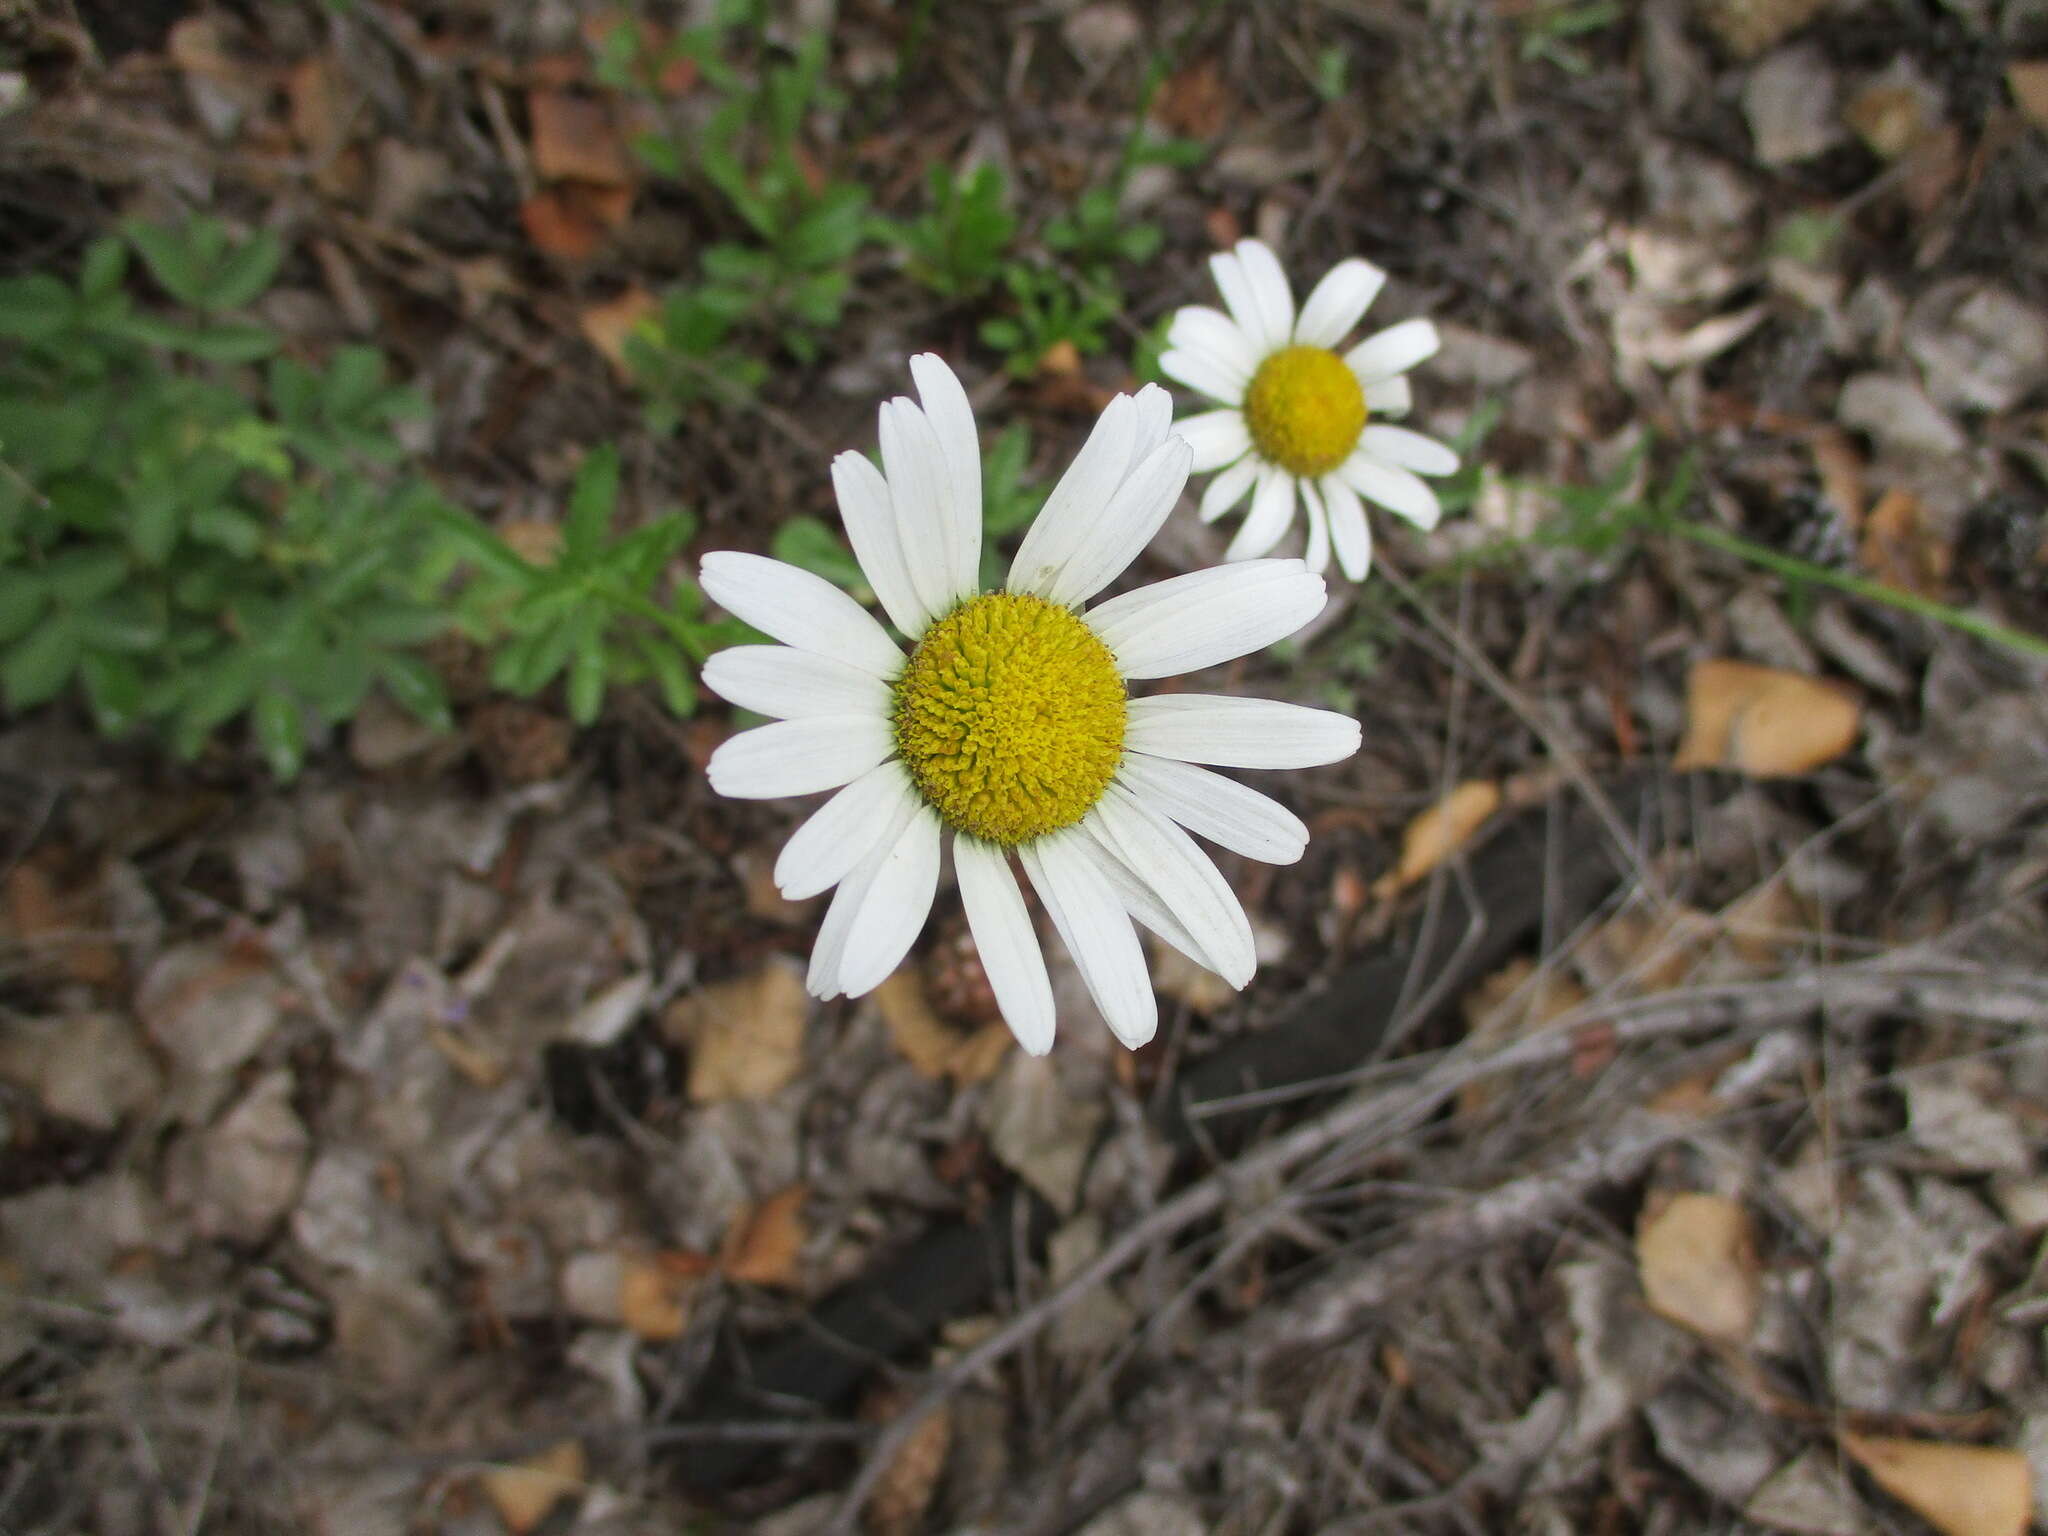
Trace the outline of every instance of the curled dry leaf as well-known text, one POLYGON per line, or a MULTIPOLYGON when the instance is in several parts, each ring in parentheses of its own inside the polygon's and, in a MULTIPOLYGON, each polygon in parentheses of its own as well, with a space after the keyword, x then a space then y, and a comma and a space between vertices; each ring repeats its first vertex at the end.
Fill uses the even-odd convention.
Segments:
POLYGON ((571 1495, 583 1484, 587 1468, 585 1452, 579 1440, 565 1440, 522 1462, 489 1468, 480 1477, 482 1489, 512 1536, 521 1536, 537 1527, 563 1499, 571 1495))
POLYGON ((579 326, 584 336, 610 363, 622 382, 631 382, 625 354, 627 341, 642 322, 659 310, 660 302, 644 287, 634 283, 611 299, 585 307, 579 314, 579 326))
POLYGON ((1383 899, 1421 880, 1467 842, 1474 832, 1500 807, 1502 797, 1499 785, 1492 781, 1466 781, 1456 786, 1442 800, 1424 810, 1410 822, 1403 835, 1402 851, 1397 867, 1375 883, 1373 894, 1383 899))
POLYGON ((660 1342, 680 1337, 688 1321, 691 1296, 711 1264, 705 1257, 683 1251, 665 1251, 654 1255, 627 1255, 620 1268, 618 1295, 620 1321, 640 1338, 660 1342))
POLYGON ((932 1006, 916 969, 907 966, 890 976, 874 993, 893 1045, 920 1075, 929 1079, 949 1078, 962 1087, 986 1080, 998 1067, 1015 1041, 1006 1025, 992 1022, 969 1034, 947 1023, 932 1006))
POLYGON ((1760 778, 1806 773, 1842 755, 1853 745, 1860 725, 1861 706, 1850 690, 1838 684, 1739 661, 1719 659, 1696 663, 1687 679, 1686 728, 1672 765, 1679 770, 1726 766, 1760 778))
POLYGON ((1748 1217, 1736 1202, 1711 1194, 1678 1193, 1650 1209, 1639 1224, 1636 1241, 1640 1277, 1649 1306, 1660 1315, 1711 1341, 1738 1345, 1746 1341, 1755 1322, 1760 1299, 1758 1265, 1748 1217))
POLYGON ((2027 1526, 2033 1504, 2029 1461, 2017 1450, 1885 1437, 1867 1437, 1845 1432, 1840 1437, 1841 1448, 1887 1492, 1919 1514, 1945 1536, 2020 1536, 2027 1526))
POLYGON ((765 1286, 789 1289, 800 1287, 800 1257, 807 1234, 802 1212, 809 1185, 797 1182, 737 1216, 728 1231, 718 1263, 728 1279, 765 1286))
POLYGON ((751 975, 705 987, 674 1002, 663 1018, 664 1029, 671 1039, 691 1050, 687 1095, 696 1103, 769 1097, 792 1081, 802 1067, 805 1026, 809 1010, 801 973, 786 959, 773 959, 751 975))

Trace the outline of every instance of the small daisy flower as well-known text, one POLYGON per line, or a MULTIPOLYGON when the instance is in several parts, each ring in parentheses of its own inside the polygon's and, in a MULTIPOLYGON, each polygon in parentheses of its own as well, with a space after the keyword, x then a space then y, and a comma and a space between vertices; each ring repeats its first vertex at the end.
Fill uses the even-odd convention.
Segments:
POLYGON ((1290 864, 1305 850, 1308 829, 1277 802, 1204 766, 1285 769, 1339 761, 1358 749, 1361 727, 1347 716, 1278 701, 1186 693, 1131 699, 1126 684, 1216 665, 1293 634, 1325 606, 1324 582, 1297 560, 1275 559, 1193 572, 1085 607, 1143 550, 1180 497, 1191 452, 1171 431, 1171 399, 1157 386, 1112 401, 1025 536, 1003 589, 979 590, 982 462, 973 414, 961 383, 936 355, 918 355, 909 365, 922 403, 899 397, 880 408, 881 471, 856 451, 835 460, 832 473, 846 532, 868 582, 909 651, 842 590, 790 564, 734 551, 706 555, 700 573, 706 595, 782 644, 727 648, 708 659, 702 679, 728 701, 776 720, 728 739, 707 765, 712 788, 730 797, 769 798, 838 791, 789 838, 773 871, 782 894, 798 900, 836 886, 809 963, 808 988, 817 997, 865 994, 897 968, 930 914, 948 841, 967 919, 999 1006, 1026 1051, 1048 1051, 1056 1028, 1049 976, 1012 858, 1020 863, 1103 1015, 1125 1045, 1141 1046, 1156 1030, 1156 1002, 1133 920, 1239 988, 1256 970, 1252 931, 1238 899, 1189 832, 1253 859, 1290 864))
POLYGON ((1297 495, 1307 516, 1306 564, 1317 573, 1327 569, 1332 547, 1344 575, 1362 581, 1371 566, 1372 542, 1361 496, 1429 530, 1441 517, 1437 496, 1418 476, 1447 476, 1459 467, 1456 453, 1422 434, 1372 419, 1405 416, 1412 402, 1405 372, 1439 350, 1438 333, 1427 319, 1411 319, 1370 336, 1345 353, 1335 350, 1363 316, 1385 281, 1385 272, 1358 258, 1343 260, 1319 282, 1298 314, 1286 276, 1271 249, 1250 238, 1210 262, 1229 314, 1204 306, 1187 306, 1175 314, 1159 366, 1166 374, 1226 407, 1181 420, 1174 427, 1192 446, 1194 472, 1217 471, 1199 502, 1201 519, 1211 522, 1251 495, 1250 510, 1225 554, 1232 561, 1265 556, 1292 525, 1297 495))

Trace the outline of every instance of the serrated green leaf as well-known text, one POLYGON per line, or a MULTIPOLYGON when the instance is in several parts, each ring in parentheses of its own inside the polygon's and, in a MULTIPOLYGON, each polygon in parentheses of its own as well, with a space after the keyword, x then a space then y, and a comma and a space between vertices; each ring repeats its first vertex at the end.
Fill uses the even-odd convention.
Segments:
POLYGON ((616 509, 620 477, 620 459, 615 445, 605 444, 588 451, 577 472, 563 529, 565 563, 588 560, 600 547, 616 509))
POLYGON ((271 230, 259 229, 239 247, 221 257, 204 283, 203 296, 197 303, 200 307, 216 312, 242 309, 255 301, 272 283, 283 260, 285 246, 271 230))

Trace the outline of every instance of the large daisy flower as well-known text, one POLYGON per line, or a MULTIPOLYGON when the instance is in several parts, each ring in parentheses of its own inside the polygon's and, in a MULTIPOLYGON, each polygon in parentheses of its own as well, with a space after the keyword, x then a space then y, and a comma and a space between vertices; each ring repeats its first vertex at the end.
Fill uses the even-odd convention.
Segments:
POLYGON ((1192 446, 1194 472, 1218 471, 1201 497, 1200 517, 1213 521, 1251 494, 1250 508, 1227 551, 1230 561, 1259 557, 1273 550, 1292 524, 1297 497, 1307 517, 1306 564, 1317 573, 1326 570, 1333 547, 1342 572, 1356 582, 1369 571, 1373 544, 1361 496, 1428 530, 1441 516, 1437 496, 1419 476, 1447 476, 1459 467, 1455 452, 1420 433, 1372 419, 1404 416, 1412 403, 1405 372, 1439 350, 1439 335, 1427 319, 1410 319, 1368 337, 1346 352, 1335 350, 1364 315, 1385 281, 1385 272, 1358 258, 1343 260, 1318 283, 1297 315, 1289 282, 1270 248, 1248 238, 1210 261, 1229 314, 1204 306, 1185 306, 1171 320, 1161 371, 1225 407, 1182 420, 1174 427, 1192 446))
POLYGON ((1324 581, 1293 558, 1200 570, 1087 606, 1151 540, 1184 488, 1191 451, 1171 430, 1171 400, 1157 386, 1112 401, 1026 535, 1002 590, 979 590, 982 460, 973 414, 961 383, 936 355, 909 364, 922 403, 899 397, 880 408, 881 471, 856 451, 837 458, 832 475, 847 534, 866 578, 909 652, 846 593, 800 568, 747 553, 717 552, 702 560, 702 589, 727 610, 783 643, 725 649, 708 659, 702 679, 729 702, 777 719, 727 740, 707 765, 712 788, 730 797, 769 798, 838 791, 791 836, 773 870, 778 889, 797 900, 837 885, 809 963, 808 988, 817 997, 865 994, 898 967, 930 913, 948 840, 967 919, 1003 1016, 1028 1052, 1048 1051, 1056 1024, 1048 971, 1012 858, 1020 863, 1100 1010, 1123 1043, 1136 1048, 1156 1031, 1156 1002, 1133 919, 1239 988, 1256 970, 1252 931, 1236 896, 1188 832, 1253 859, 1289 864, 1308 842, 1304 824, 1275 801, 1202 765, 1281 770, 1337 761, 1357 751, 1361 727, 1347 716, 1278 701, 1189 693, 1131 699, 1126 684, 1224 663, 1294 633, 1325 606, 1324 581))

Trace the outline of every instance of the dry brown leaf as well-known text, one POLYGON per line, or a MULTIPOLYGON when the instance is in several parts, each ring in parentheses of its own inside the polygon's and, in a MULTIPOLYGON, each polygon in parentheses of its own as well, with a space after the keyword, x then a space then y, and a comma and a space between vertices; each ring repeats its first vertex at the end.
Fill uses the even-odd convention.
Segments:
POLYGON ((730 1280, 788 1289, 798 1288, 801 1253, 807 1235, 802 1213, 809 1185, 797 1182, 737 1216, 729 1229, 720 1257, 720 1267, 730 1280))
POLYGON ((1866 571, 1890 587, 1939 598, 1947 588, 1953 555, 1948 545, 1930 525, 1927 510, 1919 498, 1903 487, 1892 487, 1870 509, 1863 527, 1858 559, 1866 571))
POLYGON ((534 168, 543 179, 580 181, 606 187, 628 187, 633 181, 631 162, 609 105, 602 100, 565 91, 535 90, 527 95, 534 168))
POLYGON ((613 187, 578 181, 565 181, 541 191, 520 205, 521 225, 534 247, 546 255, 567 261, 584 261, 597 253, 610 233, 623 225, 631 213, 633 193, 630 187, 613 187))
POLYGON ((1859 527, 1867 504, 1863 460, 1848 433, 1836 427, 1820 427, 1812 431, 1806 440, 1820 478, 1822 497, 1850 527, 1859 527))
POLYGON ((618 1303, 619 1321, 641 1338, 658 1342, 679 1338, 688 1321, 690 1300, 700 1280, 711 1268, 709 1260, 680 1250, 651 1255, 628 1255, 623 1258, 619 1272, 618 1303))
POLYGON ((2027 1527, 2032 1505, 2031 1475, 2027 1458, 2017 1450, 1885 1437, 1867 1437, 1845 1432, 1840 1435, 1841 1448, 1887 1492, 1919 1514, 1945 1536, 2021 1536, 2027 1527))
POLYGON ((1685 732, 1674 759, 1673 768, 1730 767, 1759 778, 1805 773, 1840 756, 1853 745, 1860 725, 1860 705, 1851 691, 1838 684, 1744 662, 1720 659, 1696 663, 1688 677, 1685 732))
POLYGON ((1885 82, 1870 85, 1856 95, 1844 110, 1844 120, 1875 155, 1886 160, 1896 160, 1924 136, 1930 125, 1924 93, 1907 84, 1885 82))
POLYGON ((612 299, 585 307, 579 314, 579 326, 586 339, 605 356, 622 382, 630 382, 632 376, 626 360, 626 342, 640 324, 660 309, 660 301, 641 285, 632 284, 612 299))
POLYGON ((1742 1207, 1722 1196, 1679 1192, 1641 1220, 1635 1240, 1641 1281, 1651 1309, 1708 1340, 1738 1345, 1746 1341, 1755 1321, 1760 1298, 1758 1267, 1749 1221, 1742 1207))
MULTIPOLYGON (((1461 1002, 1470 1041, 1494 1047, 1538 1032, 1586 1001, 1587 991, 1569 974, 1552 968, 1538 973, 1535 962, 1519 957, 1480 982, 1461 1002)), ((1468 1120, 1484 1115, 1509 1086, 1498 1079, 1480 1079, 1459 1090, 1458 1115, 1468 1120)))
POLYGON ((479 1477, 482 1489, 512 1536, 521 1536, 537 1527, 562 1500, 581 1488, 587 1471, 586 1455, 579 1440, 565 1440, 522 1462, 489 1468, 479 1477))
POLYGON ((993 1077, 1016 1045, 1015 1037, 1007 1025, 999 1021, 984 1025, 960 1046, 949 1065, 948 1072, 957 1086, 966 1087, 984 1082, 993 1077))
MULTIPOLYGON (((881 1476, 864 1510, 865 1524, 871 1536, 910 1536, 921 1528, 947 1461, 952 1441, 952 1415, 950 1405, 943 1405, 925 1416, 900 1447, 881 1476)), ((884 1387, 862 1403, 861 1418, 869 1423, 886 1424, 909 1405, 910 1395, 899 1387, 884 1387)))
POLYGON ((1704 957, 1715 935, 1715 920, 1697 909, 1685 906, 1636 904, 1624 907, 1589 934, 1574 952, 1574 961, 1583 976, 1596 988, 1623 986, 1640 995, 1668 991, 1682 984, 1704 957))
POLYGON ((963 1086, 985 1080, 996 1070, 1015 1040, 1007 1026, 994 1022, 969 1035, 945 1021, 931 1006, 922 978, 914 967, 905 966, 882 983, 873 993, 894 1046, 921 1076, 934 1080, 946 1077, 963 1086))
POLYGON ((99 868, 92 867, 81 875, 67 856, 45 849, 9 869, 0 896, 0 934, 25 949, 36 971, 63 976, 93 988, 113 988, 125 973, 121 953, 105 936, 108 924, 99 868))
POLYGON ((1396 869, 1382 876, 1374 887, 1374 896, 1384 898, 1422 879, 1462 846, 1501 805, 1501 788, 1494 781, 1466 781, 1453 788, 1445 797, 1416 816, 1404 831, 1401 855, 1396 869))
POLYGON ((2015 102, 2024 116, 2038 128, 2048 129, 2048 59, 2015 62, 2008 66, 2006 74, 2007 83, 2015 102))
POLYGON ((1221 68, 1214 59, 1206 59, 1176 71, 1163 82, 1154 106, 1154 115, 1161 125, 1176 134, 1203 140, 1214 139, 1223 129, 1233 109, 1232 93, 1224 81, 1221 68))
POLYGON ((804 1037, 809 1008, 801 973, 791 962, 778 957, 747 976, 708 986, 673 1002, 663 1018, 664 1028, 672 1039, 688 1046, 691 1054, 687 1093, 693 1103, 765 1098, 794 1080, 802 1066, 804 1037))

